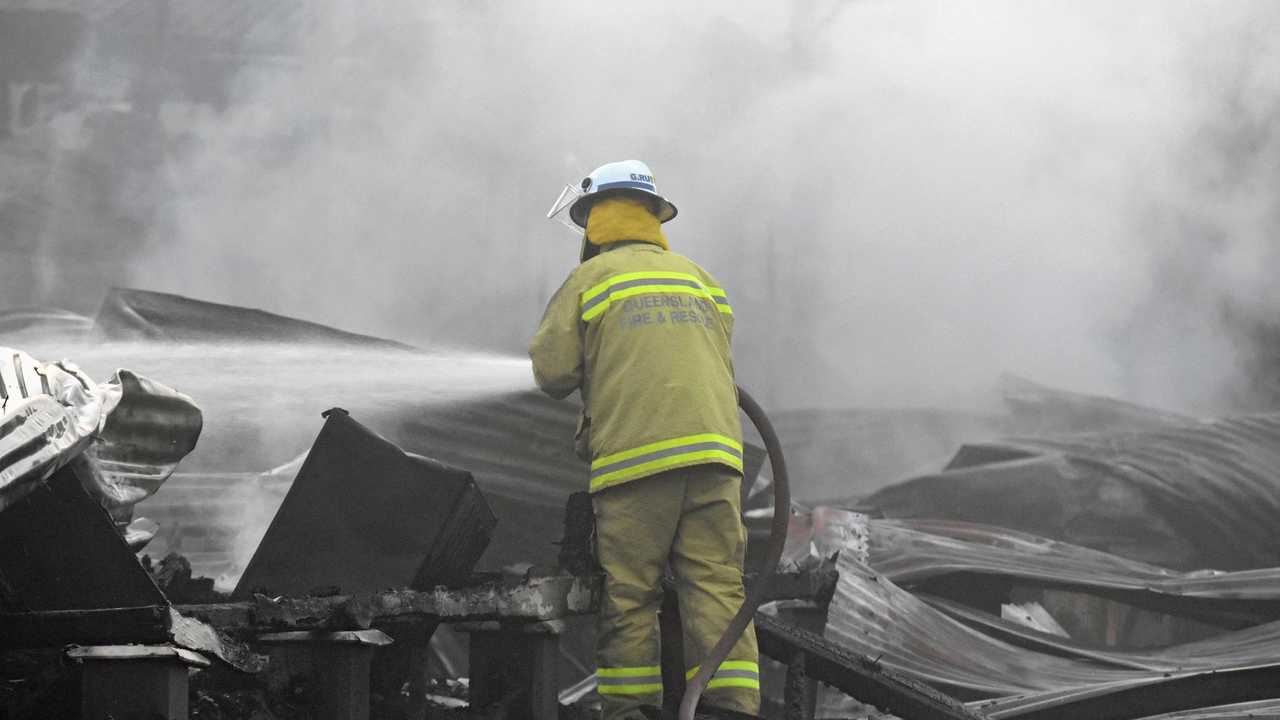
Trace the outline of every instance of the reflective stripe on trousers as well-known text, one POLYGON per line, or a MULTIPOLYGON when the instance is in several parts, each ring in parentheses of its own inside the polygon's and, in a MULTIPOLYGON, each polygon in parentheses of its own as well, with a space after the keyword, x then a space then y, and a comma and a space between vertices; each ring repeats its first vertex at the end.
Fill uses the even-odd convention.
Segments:
POLYGON ((713 461, 723 463, 742 473, 743 449, 741 443, 731 438, 716 434, 698 434, 653 443, 599 458, 591 462, 590 489, 593 492, 617 483, 681 466, 713 461))
MULTIPOLYGON (((657 668, 639 668, 655 664, 661 652, 657 618, 663 595, 661 578, 668 565, 676 579, 685 667, 701 663, 744 600, 741 572, 746 536, 740 513, 740 474, 721 463, 712 463, 679 468, 608 487, 592 496, 597 522, 598 557, 605 572, 604 594, 596 619, 597 665, 608 679, 600 686, 604 720, 633 718, 642 706, 661 703, 657 668), (640 671, 654 670, 648 680, 636 681, 640 671)), ((758 671, 754 669, 758 656, 754 629, 749 626, 733 647, 721 675, 705 693, 705 705, 755 715, 759 713, 758 671), (738 663, 753 661, 750 667, 738 663)))
MULTIPOLYGON (((722 663, 707 685, 708 690, 725 687, 742 687, 759 689, 759 668, 757 663, 753 661, 738 661, 730 660, 722 663)), ((686 680, 692 680, 699 670, 701 666, 695 666, 686 672, 686 680)))
POLYGON ((598 668, 596 673, 597 691, 603 695, 639 695, 660 694, 663 688, 660 665, 648 666, 598 668))
POLYGON ((640 271, 618 274, 584 292, 581 299, 581 318, 585 323, 603 313, 613 301, 639 295, 654 293, 685 294, 701 298, 713 304, 721 313, 733 315, 724 289, 704 284, 697 276, 685 273, 666 271, 640 271))

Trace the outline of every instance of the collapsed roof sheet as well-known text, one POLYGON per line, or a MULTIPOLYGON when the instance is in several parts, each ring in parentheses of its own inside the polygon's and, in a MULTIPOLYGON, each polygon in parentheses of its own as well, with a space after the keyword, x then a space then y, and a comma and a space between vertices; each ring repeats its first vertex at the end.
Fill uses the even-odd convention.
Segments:
POLYGON ((114 340, 142 339, 181 342, 213 342, 234 340, 244 342, 294 342, 412 350, 409 346, 387 340, 340 330, 327 326, 250 308, 193 300, 177 295, 124 288, 113 288, 105 299, 94 321, 94 330, 102 336, 114 340))
POLYGON ((1083 717, 1092 720, 1139 720, 1158 713, 1178 712, 1242 702, 1267 702, 1275 699, 1277 682, 1280 678, 1280 664, 1268 663, 1195 672, 1166 673, 1158 677, 1122 681, 979 703, 986 716, 992 720, 1076 720, 1083 717))
MULTIPOLYGON (((1253 677, 1280 673, 1274 664, 1280 642, 1280 569, 1220 573, 1211 571, 1182 573, 1000 528, 945 521, 874 520, 846 513, 836 525, 853 523, 856 527, 827 527, 820 533, 845 538, 837 563, 839 578, 828 612, 825 636, 842 647, 966 700, 995 699, 980 706, 1003 717, 1070 717, 1072 708, 1086 713, 1104 692, 1128 693, 1142 699, 1153 683, 1177 695, 1177 702, 1127 705, 1119 716, 1130 717, 1205 704, 1260 699, 1247 691, 1253 677), (1118 649, 1041 632, 969 606, 920 593, 932 580, 969 573, 978 583, 1001 587, 1008 580, 1029 587, 1063 588, 1088 594, 1116 594, 1142 607, 1161 600, 1169 607, 1200 603, 1203 614, 1238 622, 1244 609, 1271 621, 1232 631, 1219 630, 1199 641, 1145 649, 1118 649), (1206 672, 1218 673, 1223 683, 1215 685, 1206 672)), ((797 540, 822 544, 816 536, 797 540)))
POLYGON ((1259 701, 1233 704, 1215 707, 1181 711, 1151 716, 1145 720, 1259 720, 1272 717, 1280 717, 1280 700, 1270 699, 1259 701))
POLYGON ((1161 678, 1168 673, 1245 666, 1270 661, 1280 653, 1280 622, 1224 634, 1215 638, 1156 651, 1121 651, 1095 648, 1096 658, 1064 657, 1022 647, 987 634, 953 618, 905 589, 872 566, 861 565, 852 554, 842 554, 838 562, 839 578, 829 611, 825 636, 851 651, 878 658, 884 665, 963 698, 1004 697, 1070 689, 1105 683, 1161 678), (1114 659, 1109 668, 1096 660, 1114 659))
POLYGON ((1184 573, 1061 542, 1001 528, 944 520, 873 520, 869 522, 869 564, 899 584, 918 584, 934 578, 961 574, 1016 579, 1042 586, 1076 588, 1148 605, 1196 610, 1222 618, 1248 612, 1280 617, 1280 567, 1228 572, 1205 570, 1184 573))
POLYGON ((1280 526, 1274 520, 1280 510, 1280 413, 1199 422, 1193 421, 1140 432, 1094 433, 1018 439, 962 447, 943 472, 913 479, 884 489, 867 498, 865 503, 894 518, 938 518, 999 525, 1175 568, 1211 567, 1237 569, 1280 565, 1280 526))
POLYGON ((1011 417, 1011 426, 1018 428, 1019 434, 1040 436, 1052 434, 1157 430, 1192 422, 1193 418, 1111 398, 1072 392, 1048 387, 1018 376, 1006 374, 1000 378, 1000 390, 1011 417))

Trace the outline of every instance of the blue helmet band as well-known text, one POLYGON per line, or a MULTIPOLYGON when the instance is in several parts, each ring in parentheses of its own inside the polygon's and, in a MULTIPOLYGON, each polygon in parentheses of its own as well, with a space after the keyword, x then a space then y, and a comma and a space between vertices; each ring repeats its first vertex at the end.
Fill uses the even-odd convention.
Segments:
POLYGON ((656 194, 656 187, 651 183, 635 180, 628 180, 624 181, 618 181, 602 184, 597 186, 596 191, 602 191, 612 189, 622 189, 624 188, 645 190, 656 194))

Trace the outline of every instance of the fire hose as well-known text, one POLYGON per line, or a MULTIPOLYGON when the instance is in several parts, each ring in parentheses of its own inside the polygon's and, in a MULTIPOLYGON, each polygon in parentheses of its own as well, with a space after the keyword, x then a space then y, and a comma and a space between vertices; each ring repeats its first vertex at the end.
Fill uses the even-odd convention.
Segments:
POLYGON ((769 540, 759 573, 743 603, 708 656, 703 659, 697 673, 687 685, 678 712, 678 720, 693 720, 698 702, 708 683, 753 618, 757 609, 764 599, 770 582, 775 572, 785 544, 790 513, 789 481, 782 449, 774 428, 761 407, 740 385, 737 389, 740 406, 760 434, 770 461, 773 479, 774 507, 769 540))

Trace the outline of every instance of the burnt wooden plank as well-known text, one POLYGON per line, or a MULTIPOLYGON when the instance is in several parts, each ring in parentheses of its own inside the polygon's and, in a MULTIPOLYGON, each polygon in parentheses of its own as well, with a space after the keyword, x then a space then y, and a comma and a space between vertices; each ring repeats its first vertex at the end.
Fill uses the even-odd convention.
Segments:
POLYGON ((552 576, 530 579, 514 585, 496 582, 460 589, 439 587, 429 591, 397 590, 325 597, 273 598, 257 595, 250 600, 225 603, 180 605, 178 609, 185 615, 202 620, 217 628, 235 633, 250 633, 289 630, 324 630, 365 629, 377 623, 412 617, 434 618, 447 621, 494 619, 521 621, 538 621, 592 613, 598 609, 602 590, 601 577, 552 576))
POLYGON ((198 619, 184 616, 168 606, 155 605, 139 607, 0 613, 0 649, 22 649, 78 645, 102 645, 171 644, 218 658, 232 667, 245 672, 257 672, 263 668, 264 658, 255 654, 244 644, 225 635, 209 624, 198 619))
POLYGON ((7 649, 50 647, 73 643, 84 644, 160 643, 168 641, 168 607, 159 605, 137 607, 52 611, 21 613, 0 613, 0 647, 7 649))

